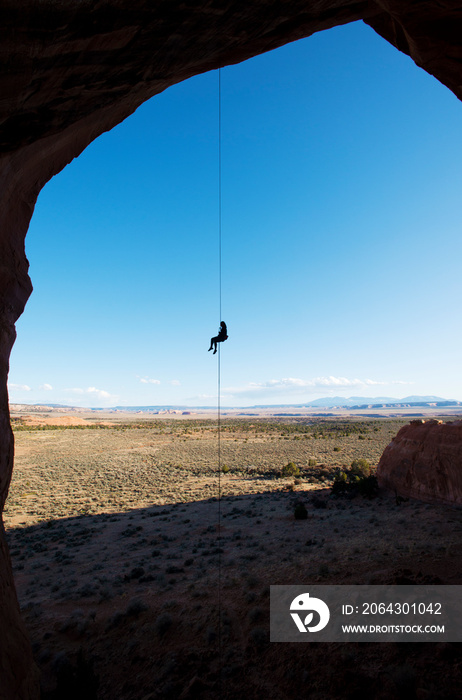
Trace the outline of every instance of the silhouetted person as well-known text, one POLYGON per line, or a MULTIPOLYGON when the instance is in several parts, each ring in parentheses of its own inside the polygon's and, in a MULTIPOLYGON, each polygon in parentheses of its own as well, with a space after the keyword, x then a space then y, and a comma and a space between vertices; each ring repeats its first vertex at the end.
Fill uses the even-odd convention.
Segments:
POLYGON ((211 338, 210 344, 209 351, 213 349, 213 354, 217 353, 217 343, 226 341, 228 337, 227 332, 227 327, 225 322, 221 321, 218 335, 211 338))

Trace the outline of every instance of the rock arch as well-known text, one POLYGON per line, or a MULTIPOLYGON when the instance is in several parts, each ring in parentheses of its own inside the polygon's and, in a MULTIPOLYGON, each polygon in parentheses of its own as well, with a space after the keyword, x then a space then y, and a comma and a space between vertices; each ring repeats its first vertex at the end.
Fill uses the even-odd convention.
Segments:
MULTIPOLYGON (((0 5, 1 56, 0 99, 0 512, 6 499, 13 466, 13 438, 9 421, 7 383, 9 356, 15 337, 15 325, 32 290, 24 247, 24 240, 37 196, 47 181, 80 153, 91 141, 130 115, 142 102, 177 82, 220 66, 232 64, 325 29, 360 19, 462 98, 462 16, 460 3, 450 0, 419 2, 412 0, 286 0, 172 0, 154 3, 147 0, 40 0, 1 0, 0 5)), ((2 525, 0 535, 0 700, 38 698, 38 678, 19 611, 2 525)))

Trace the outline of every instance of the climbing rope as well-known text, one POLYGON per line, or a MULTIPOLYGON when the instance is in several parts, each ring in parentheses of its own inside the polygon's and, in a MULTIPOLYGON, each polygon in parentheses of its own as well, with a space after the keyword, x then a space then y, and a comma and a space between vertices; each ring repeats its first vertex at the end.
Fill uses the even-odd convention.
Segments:
MULTIPOLYGON (((222 565, 221 552, 221 477, 222 470, 221 467, 221 348, 221 343, 218 343, 217 384, 217 427, 218 449, 218 514, 217 533, 218 555, 218 635, 219 677, 219 694, 221 697, 221 685, 222 677, 221 670, 222 648, 221 621, 221 569, 222 565)), ((221 78, 221 67, 218 70, 218 275, 219 297, 219 320, 221 328, 222 314, 222 151, 221 78)))
MULTIPOLYGON (((221 67, 218 70, 218 277, 219 299, 219 321, 221 325, 222 313, 222 147, 221 118, 221 67)), ((221 351, 220 353, 221 343, 218 343, 218 366, 217 389, 217 421, 218 435, 219 497, 219 515, 221 515, 221 351)), ((219 520, 219 529, 220 527, 220 518, 219 520)))
POLYGON ((221 105, 221 67, 218 70, 218 267, 219 277, 218 281, 219 285, 219 318, 220 324, 222 319, 222 150, 221 105))

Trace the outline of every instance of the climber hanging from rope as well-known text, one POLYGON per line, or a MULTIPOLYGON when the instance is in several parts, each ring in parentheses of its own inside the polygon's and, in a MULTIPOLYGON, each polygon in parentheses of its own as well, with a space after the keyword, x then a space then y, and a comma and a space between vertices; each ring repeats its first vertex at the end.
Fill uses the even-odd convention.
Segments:
POLYGON ((210 345, 208 352, 213 349, 213 354, 217 353, 217 343, 226 341, 228 339, 226 322, 221 321, 219 331, 217 336, 211 338, 210 345))

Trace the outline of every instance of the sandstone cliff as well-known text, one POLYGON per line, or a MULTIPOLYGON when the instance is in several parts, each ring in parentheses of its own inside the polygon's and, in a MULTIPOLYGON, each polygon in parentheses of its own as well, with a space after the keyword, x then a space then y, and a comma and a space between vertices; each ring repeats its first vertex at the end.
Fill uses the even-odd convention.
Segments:
POLYGON ((380 485, 396 491, 401 496, 408 496, 432 502, 441 502, 451 504, 462 504, 462 421, 443 423, 439 421, 421 421, 412 422, 402 428, 394 439, 386 448, 379 462, 377 474, 380 485))

